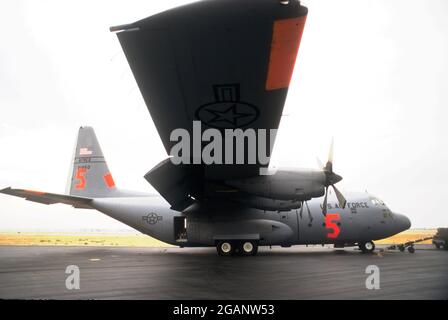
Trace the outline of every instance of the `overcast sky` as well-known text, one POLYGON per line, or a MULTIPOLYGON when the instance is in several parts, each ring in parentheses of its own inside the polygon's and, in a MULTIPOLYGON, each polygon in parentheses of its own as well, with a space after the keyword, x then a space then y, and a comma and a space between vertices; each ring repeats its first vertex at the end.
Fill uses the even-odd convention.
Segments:
MULTIPOLYGON (((335 139, 334 170, 345 178, 338 185, 342 190, 370 192, 384 200, 392 210, 409 216, 415 227, 447 226, 448 136, 448 2, 444 0, 413 1, 407 0, 301 1, 310 9, 271 164, 278 166, 316 167, 316 155, 325 162, 331 137, 335 139)), ((0 8, 0 188, 11 186, 60 193, 64 192, 74 143, 79 125, 90 125, 94 127, 118 187, 153 192, 152 188, 142 176, 166 156, 165 152, 115 34, 109 32, 109 26, 129 23, 190 1, 34 0, 2 0, 0 8)), ((0 229, 26 230, 33 229, 57 230, 98 228, 107 229, 123 229, 127 227, 95 211, 74 209, 63 205, 45 206, 0 194, 0 229)))

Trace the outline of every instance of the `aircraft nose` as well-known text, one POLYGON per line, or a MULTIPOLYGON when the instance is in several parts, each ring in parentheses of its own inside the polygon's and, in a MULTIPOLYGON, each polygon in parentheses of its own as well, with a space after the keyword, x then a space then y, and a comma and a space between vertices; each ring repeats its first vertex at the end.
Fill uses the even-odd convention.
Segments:
POLYGON ((411 227, 411 223, 410 219, 406 216, 402 214, 395 214, 395 219, 398 229, 399 227, 400 232, 408 229, 411 227))

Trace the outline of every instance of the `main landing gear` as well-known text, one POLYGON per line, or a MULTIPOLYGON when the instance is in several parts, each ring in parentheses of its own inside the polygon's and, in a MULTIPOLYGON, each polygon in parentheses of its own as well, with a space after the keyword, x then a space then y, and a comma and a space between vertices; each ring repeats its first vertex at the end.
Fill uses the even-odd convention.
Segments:
POLYGON ((258 250, 258 244, 256 241, 248 240, 241 240, 237 241, 233 240, 225 240, 219 241, 216 245, 218 254, 222 256, 239 255, 247 256, 256 255, 258 250))
POLYGON ((368 242, 363 242, 358 244, 358 245, 360 249, 363 253, 372 253, 374 250, 375 249, 375 245, 373 241, 366 241, 368 242))

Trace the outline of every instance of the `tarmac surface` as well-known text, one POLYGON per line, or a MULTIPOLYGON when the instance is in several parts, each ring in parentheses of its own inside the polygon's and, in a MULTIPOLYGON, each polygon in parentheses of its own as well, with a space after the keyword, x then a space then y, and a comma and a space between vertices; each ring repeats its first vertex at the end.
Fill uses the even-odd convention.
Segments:
POLYGON ((436 299, 448 299, 448 251, 435 249, 429 245, 416 245, 416 253, 393 251, 371 254, 363 254, 352 248, 339 249, 297 246, 290 248, 261 248, 258 255, 253 257, 219 257, 214 248, 171 248, 167 249, 108 247, 35 247, 0 246, 0 299, 225 299, 436 299), (80 290, 70 290, 66 289, 66 268, 70 265, 78 265, 80 273, 80 290), (380 289, 367 290, 366 285, 367 274, 365 269, 370 265, 377 265, 380 271, 380 289))

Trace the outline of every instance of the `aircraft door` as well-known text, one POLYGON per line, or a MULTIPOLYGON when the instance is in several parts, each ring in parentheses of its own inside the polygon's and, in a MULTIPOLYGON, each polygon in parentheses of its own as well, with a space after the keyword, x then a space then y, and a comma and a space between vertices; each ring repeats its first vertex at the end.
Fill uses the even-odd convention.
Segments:
POLYGON ((187 218, 183 216, 174 217, 174 238, 176 242, 186 242, 188 241, 187 232, 187 218))

